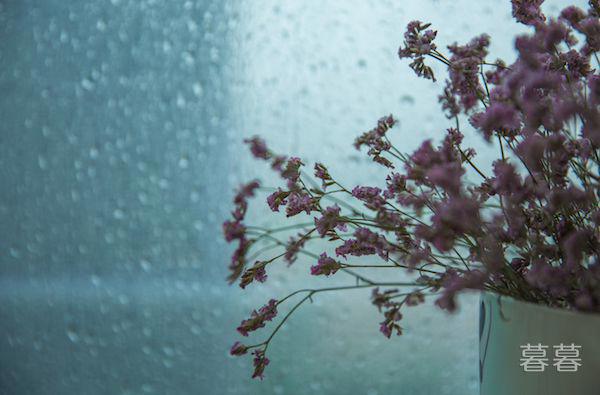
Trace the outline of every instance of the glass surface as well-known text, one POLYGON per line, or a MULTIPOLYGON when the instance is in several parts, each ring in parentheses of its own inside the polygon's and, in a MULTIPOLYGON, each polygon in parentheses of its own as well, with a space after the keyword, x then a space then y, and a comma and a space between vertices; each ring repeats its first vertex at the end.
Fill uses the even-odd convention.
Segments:
MULTIPOLYGON (((364 291, 319 296, 312 305, 303 306, 270 346, 270 362, 264 382, 250 380, 251 360, 230 357, 227 350, 237 338, 234 328, 255 307, 307 284, 342 284, 344 277, 326 282, 308 276, 309 261, 299 260, 292 268, 272 270, 268 283, 245 290, 224 283, 231 248, 221 240, 220 224, 228 215, 233 187, 255 176, 269 182, 269 169, 251 159, 240 140, 255 134, 263 135, 276 151, 300 155, 307 163, 320 159, 348 185, 384 180, 383 173, 352 148, 353 137, 373 126, 378 118, 391 112, 401 121, 392 138, 408 151, 424 138, 439 138, 448 125, 436 102, 442 84, 418 79, 396 55, 406 23, 416 18, 433 23, 442 46, 486 32, 492 36, 491 56, 514 59, 512 40, 524 28, 511 21, 509 1, 229 1, 114 0, 110 1, 8 0, 0 1, 0 129, 0 394, 391 394, 476 394, 478 390, 476 297, 463 297, 461 312, 451 316, 427 305, 406 312, 404 336, 387 340, 377 332, 380 317, 364 291)), ((554 16, 566 1, 548 1, 546 12, 554 16)), ((275 224, 281 217, 263 217, 257 210, 256 223, 275 224)))

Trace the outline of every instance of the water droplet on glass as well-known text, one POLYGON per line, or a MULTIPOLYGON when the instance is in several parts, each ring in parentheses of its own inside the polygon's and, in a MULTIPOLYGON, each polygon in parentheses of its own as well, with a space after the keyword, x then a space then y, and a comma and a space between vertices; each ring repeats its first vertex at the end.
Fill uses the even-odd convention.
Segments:
POLYGON ((81 86, 86 90, 90 91, 90 90, 94 89, 94 84, 90 79, 86 78, 84 78, 81 82, 81 86))
POLYGON ((43 170, 47 169, 48 165, 48 163, 45 157, 41 155, 39 155, 38 158, 38 166, 43 170))
POLYGON ((151 266, 150 262, 144 259, 143 258, 140 262, 140 266, 144 272, 150 272, 151 268, 151 266))
POLYGON ((118 220, 122 220, 125 216, 125 213, 120 209, 115 209, 113 212, 113 217, 118 220))
POLYGON ((203 89, 201 84, 197 82, 192 85, 192 89, 195 96, 200 97, 203 95, 203 89))
POLYGON ((96 26, 96 27, 99 31, 104 32, 106 29, 106 23, 102 20, 101 19, 97 21, 96 26))
POLYGON ((189 160, 187 158, 183 157, 179 160, 178 164, 181 169, 187 169, 189 165, 189 160))
POLYGON ((409 105, 413 105, 415 101, 413 97, 413 96, 407 94, 402 96, 401 97, 400 99, 401 103, 409 105))
POLYGON ((80 339, 80 337, 79 335, 74 328, 72 328, 72 327, 68 329, 66 334, 70 341, 74 343, 78 343, 80 339))
POLYGON ((19 250, 15 248, 11 247, 9 250, 9 253, 13 258, 18 259, 21 257, 21 254, 19 250))
POLYGON ((92 275, 90 279, 91 279, 92 284, 97 287, 99 285, 100 285, 101 280, 100 280, 99 276, 95 275, 92 275))
POLYGON ((174 356, 175 354, 175 352, 173 348, 167 346, 162 348, 163 351, 166 356, 174 356))

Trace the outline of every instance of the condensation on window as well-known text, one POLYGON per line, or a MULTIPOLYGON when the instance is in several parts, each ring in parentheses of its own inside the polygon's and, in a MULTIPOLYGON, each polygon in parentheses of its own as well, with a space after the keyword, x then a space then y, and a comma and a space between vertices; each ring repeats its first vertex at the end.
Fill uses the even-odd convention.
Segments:
MULTIPOLYGON (((9 0, 0 2, 0 112, 0 394, 366 394, 476 394, 478 390, 477 295, 461 298, 461 312, 448 316, 429 304, 406 312, 404 336, 387 340, 378 333, 379 315, 363 291, 320 296, 298 311, 270 347, 270 364, 264 382, 251 381, 251 360, 230 357, 227 350, 237 338, 234 328, 254 308, 299 287, 320 282, 306 275, 311 262, 299 260, 292 268, 275 268, 266 284, 243 291, 224 282, 231 248, 221 240, 220 224, 229 212, 233 188, 240 182, 259 177, 266 185, 273 180, 268 168, 252 160, 240 141, 253 135, 262 135, 275 150, 300 156, 307 162, 321 161, 347 185, 383 181, 384 174, 352 148, 352 139, 392 112, 401 122, 391 136, 402 149, 411 150, 424 138, 438 139, 449 125, 436 101, 443 83, 419 80, 397 55, 405 24, 414 19, 432 22, 442 46, 483 33, 492 35, 491 56, 513 60, 513 36, 525 30, 511 21, 509 1, 281 1, 198 0, 194 1, 122 0, 97 1, 9 0)), ((257 202, 252 219, 265 226, 282 220, 271 215, 257 202)), ((547 5, 546 14, 554 15, 566 2, 556 0, 547 5)), ((485 144, 467 135, 474 145, 486 151, 485 144)))

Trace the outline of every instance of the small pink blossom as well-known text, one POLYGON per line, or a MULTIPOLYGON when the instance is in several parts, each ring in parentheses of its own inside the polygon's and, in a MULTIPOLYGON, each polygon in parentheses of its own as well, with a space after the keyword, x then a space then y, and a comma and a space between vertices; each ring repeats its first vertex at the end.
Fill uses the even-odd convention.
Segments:
POLYGON ((240 356, 246 354, 248 349, 248 347, 244 345, 240 342, 236 341, 233 345, 230 350, 230 355, 236 356, 240 356))
POLYGON ((311 266, 311 275, 323 275, 328 276, 336 273, 341 267, 339 263, 332 258, 328 257, 326 253, 322 253, 319 258, 317 265, 311 266))
POLYGON ((260 328, 264 327, 267 321, 271 321, 277 314, 277 302, 275 299, 271 299, 266 305, 262 307, 258 310, 253 310, 249 319, 243 320, 236 330, 244 336, 248 336, 248 333, 256 330, 260 328))

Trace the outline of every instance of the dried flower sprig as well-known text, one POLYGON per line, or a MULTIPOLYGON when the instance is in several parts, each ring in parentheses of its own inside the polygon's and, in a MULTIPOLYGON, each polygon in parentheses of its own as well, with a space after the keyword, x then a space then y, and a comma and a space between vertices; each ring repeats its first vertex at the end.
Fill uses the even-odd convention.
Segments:
POLYGON ((517 59, 511 66, 500 60, 486 61, 490 37, 482 34, 464 45, 450 44, 447 56, 434 44, 437 32, 418 20, 408 24, 399 56, 413 60, 410 66, 419 77, 435 80, 432 68, 424 63, 427 58, 442 63, 449 73, 439 100, 447 117, 453 121, 439 144, 427 139, 411 155, 400 151, 389 136, 399 121, 391 115, 380 118, 375 127, 359 136, 354 143, 356 150, 366 148, 368 157, 390 171, 382 185, 345 188, 321 162, 314 165, 314 178, 304 172, 302 159, 275 154, 259 136, 246 140, 254 157, 267 162, 284 183, 271 191, 265 201, 273 212, 283 211, 292 224, 274 229, 246 225, 247 200, 263 190, 256 180, 242 186, 235 196, 232 217, 222 225, 226 241, 238 243, 230 264, 229 282, 240 281, 241 288, 266 280, 270 267, 283 259, 289 266, 303 256, 308 258, 307 274, 332 278, 351 278, 353 285, 301 289, 278 300, 272 299, 240 324, 238 331, 245 336, 275 320, 284 303, 302 294, 300 300, 288 310, 265 341, 248 346, 235 342, 230 354, 240 356, 252 350, 255 371, 253 377, 262 378, 269 361, 265 354, 273 337, 296 310, 319 293, 366 288, 372 289, 371 301, 384 316, 379 329, 385 337, 400 333, 403 306, 415 306, 434 295, 437 306, 454 312, 457 294, 466 290, 486 290, 545 305, 600 313, 600 77, 595 67, 600 67, 600 7, 597 0, 590 0, 588 10, 568 6, 557 19, 545 17, 540 10, 541 0, 512 0, 514 19, 531 27, 532 32, 516 38, 517 59), (498 147, 498 157, 490 170, 479 167, 474 149, 464 146, 464 133, 475 134, 498 147), (369 271, 399 269, 416 275, 416 280, 381 283, 368 278, 369 271), (316 240, 326 240, 332 252, 310 250, 316 240), (310 221, 294 222, 301 216, 309 216, 310 221), (465 115, 470 125, 459 123, 465 115), (279 250, 265 259, 262 255, 279 250))

